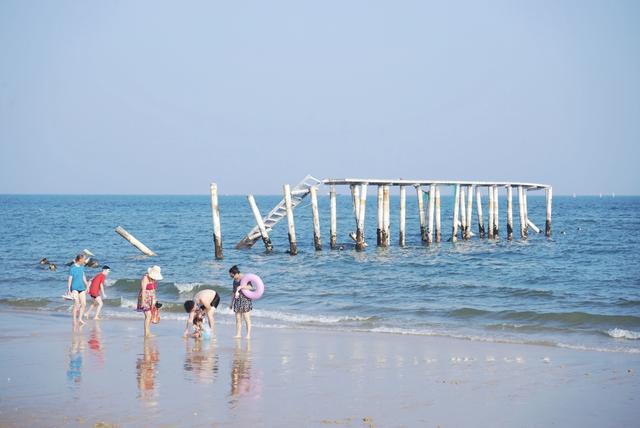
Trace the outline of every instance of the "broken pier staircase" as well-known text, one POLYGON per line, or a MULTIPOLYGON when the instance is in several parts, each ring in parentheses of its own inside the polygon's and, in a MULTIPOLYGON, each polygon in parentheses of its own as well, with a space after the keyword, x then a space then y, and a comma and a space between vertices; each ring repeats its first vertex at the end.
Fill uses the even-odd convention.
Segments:
MULTIPOLYGON (((293 188, 291 190, 292 208, 294 208, 302 202, 302 201, 310 192, 311 187, 317 186, 323 182, 310 175, 307 175, 304 179, 293 188)), ((286 217, 286 208, 284 198, 263 218, 263 220, 268 234, 272 229, 282 218, 286 217)), ((251 248, 257 240, 261 238, 261 234, 257 225, 236 245, 236 249, 251 248)))

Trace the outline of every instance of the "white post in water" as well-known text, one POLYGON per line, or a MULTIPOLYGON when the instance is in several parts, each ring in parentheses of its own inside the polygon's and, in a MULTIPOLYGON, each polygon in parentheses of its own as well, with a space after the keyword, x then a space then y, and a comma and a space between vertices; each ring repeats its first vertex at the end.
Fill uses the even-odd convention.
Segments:
POLYGON ((359 188, 356 184, 351 184, 350 188, 351 188, 352 201, 353 205, 353 210, 356 224, 356 228, 357 228, 358 222, 359 208, 360 202, 360 195, 359 188))
POLYGON ((478 233, 480 238, 485 238, 485 230, 483 220, 482 204, 481 197, 481 187, 476 185, 476 199, 477 215, 478 229, 478 233))
POLYGON ((384 205, 383 214, 383 231, 382 235, 383 241, 383 246, 387 248, 390 244, 390 186, 385 185, 383 189, 383 207, 384 205))
POLYGON ((494 202, 493 200, 494 206, 494 238, 497 239, 499 238, 499 206, 498 201, 499 199, 498 194, 499 196, 499 190, 497 186, 493 186, 494 198, 494 202))
POLYGON ((524 210, 525 226, 525 234, 528 239, 529 226, 528 211, 527 194, 528 190, 525 186, 523 189, 523 206, 524 210))
POLYGON ((546 216, 545 233, 546 237, 551 237, 551 226, 552 204, 552 187, 545 188, 546 204, 546 216))
POLYGON ((454 202, 453 219, 452 232, 451 241, 456 243, 457 239, 457 235, 459 216, 459 199, 460 185, 456 183, 454 194, 454 202))
POLYGON ((271 252, 273 247, 270 239, 268 235, 261 215, 256 203, 253 195, 248 195, 247 198, 251 208, 262 238, 267 253, 271 252))
POLYGON ((527 239, 526 232, 526 220, 524 212, 523 191, 522 186, 518 186, 518 194, 519 212, 520 234, 521 239, 527 239))
POLYGON ((332 184, 330 192, 330 249, 337 249, 337 219, 336 196, 336 186, 332 184))
POLYGON ((404 248, 405 245, 405 228, 406 194, 406 190, 405 186, 400 186, 400 210, 399 215, 400 213, 399 224, 399 245, 404 248))
POLYGON ((436 185, 432 184, 430 186, 428 200, 428 218, 427 239, 427 243, 430 244, 433 242, 433 237, 434 215, 435 191, 436 185))
POLYGON ((512 187, 508 184, 506 188, 507 196, 507 239, 512 241, 513 237, 513 218, 512 195, 512 187))
POLYGON ((218 199, 218 192, 216 183, 211 183, 210 187, 212 216, 213 236, 215 256, 215 259, 219 260, 223 259, 222 245, 221 234, 220 217, 218 199))
POLYGON ((367 187, 367 183, 361 183, 360 197, 358 219, 358 224, 356 232, 356 249, 360 251, 365 249, 364 227, 365 223, 365 211, 366 207, 367 187))
POLYGON ((460 225, 461 230, 460 231, 461 238, 465 239, 465 231, 467 226, 466 211, 465 205, 466 201, 466 197, 465 188, 467 186, 460 186, 460 196, 459 194, 460 201, 460 216, 461 220, 460 225))
POLYGON ((289 254, 296 255, 297 253, 297 242, 296 238, 294 220, 292 206, 291 198, 290 185, 286 183, 283 187, 285 202, 286 212, 288 224, 288 235, 290 246, 289 254))
POLYGON ((441 220, 440 197, 440 190, 438 186, 436 186, 435 197, 435 240, 436 244, 441 242, 441 220))
POLYGON ((144 254, 148 256, 156 256, 157 254, 144 245, 144 244, 137 239, 123 228, 121 226, 117 226, 115 230, 117 233, 129 242, 144 254))
POLYGON ((316 251, 322 250, 320 230, 320 225, 318 209, 317 192, 317 187, 313 186, 310 189, 312 211, 314 232, 314 246, 316 251))
POLYGON ((473 202, 473 190, 471 184, 467 188, 468 192, 467 194, 467 198, 466 219, 467 217, 466 226, 464 232, 464 239, 470 239, 471 237, 472 210, 473 202))
POLYGON ((423 193, 420 185, 416 185, 417 199, 419 215, 420 230, 420 234, 422 242, 426 242, 425 212, 424 207, 423 197, 423 193))
POLYGON ((488 239, 494 239, 494 201, 493 203, 494 197, 493 189, 492 185, 487 187, 488 195, 488 217, 489 215, 488 222, 488 239))
POLYGON ((376 240, 377 246, 381 246, 382 244, 383 217, 383 186, 378 184, 377 191, 377 235, 376 233, 377 238, 376 240))

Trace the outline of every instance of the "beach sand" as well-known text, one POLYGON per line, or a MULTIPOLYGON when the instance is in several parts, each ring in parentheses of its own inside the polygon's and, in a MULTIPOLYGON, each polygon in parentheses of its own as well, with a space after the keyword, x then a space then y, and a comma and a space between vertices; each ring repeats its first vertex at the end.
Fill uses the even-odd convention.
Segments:
POLYGON ((90 321, 77 333, 72 332, 70 315, 12 311, 0 310, 1 373, 0 380, 0 427, 58 426, 255 427, 454 427, 539 426, 622 427, 638 426, 640 415, 640 355, 567 349, 547 346, 480 342, 437 337, 278 328, 255 328, 252 341, 232 339, 233 325, 217 323, 216 337, 208 341, 181 338, 184 323, 167 319, 152 328, 156 336, 145 341, 142 337, 142 319, 90 321))

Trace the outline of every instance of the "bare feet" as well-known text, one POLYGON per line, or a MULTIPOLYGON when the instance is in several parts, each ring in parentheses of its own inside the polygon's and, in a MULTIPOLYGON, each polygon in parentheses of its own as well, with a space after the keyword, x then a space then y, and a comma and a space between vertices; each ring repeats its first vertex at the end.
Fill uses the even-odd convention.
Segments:
POLYGON ((80 325, 84 325, 86 323, 80 318, 79 317, 78 321, 80 325))
POLYGON ((246 337, 247 341, 249 339, 251 339, 251 337, 252 336, 248 335, 246 337))
POLYGON ((103 318, 101 318, 97 316, 96 316, 92 319, 96 320, 100 320, 103 318))
POLYGON ((240 339, 241 337, 241 335, 237 335, 232 337, 235 339, 240 339))

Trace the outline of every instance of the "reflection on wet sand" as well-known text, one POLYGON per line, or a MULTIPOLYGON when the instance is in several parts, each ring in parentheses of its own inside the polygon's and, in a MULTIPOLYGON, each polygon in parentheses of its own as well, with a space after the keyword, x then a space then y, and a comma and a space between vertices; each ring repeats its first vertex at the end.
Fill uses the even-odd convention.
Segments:
POLYGON ((144 339, 143 353, 139 355, 136 364, 136 372, 140 398, 149 404, 155 404, 154 398, 156 394, 155 381, 156 367, 159 360, 159 353, 157 345, 153 339, 144 339))
POLYGON ((96 320, 91 330, 90 335, 88 342, 89 348, 96 361, 98 366, 103 366, 104 362, 104 351, 102 345, 101 326, 99 320, 96 320))
POLYGON ((70 344, 68 355, 69 360, 66 374, 68 379, 71 383, 73 385, 79 384, 82 379, 83 353, 84 353, 84 336, 80 333, 74 332, 71 337, 72 337, 71 346, 70 344))
POLYGON ((231 397, 230 404, 235 405, 240 397, 247 398, 247 397, 256 398, 260 396, 260 373, 254 373, 251 366, 251 341, 246 341, 244 345, 241 340, 236 340, 231 372, 231 388, 230 395, 231 397))
POLYGON ((215 338, 211 340, 186 340, 186 347, 184 367, 186 377, 200 383, 213 383, 217 377, 218 371, 218 356, 216 350, 215 338))

